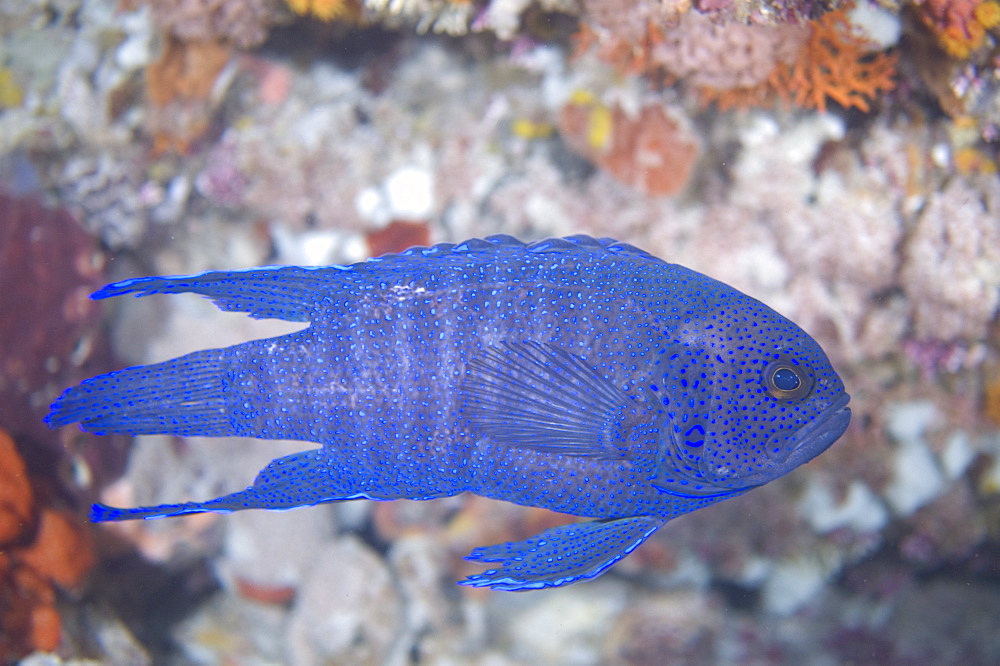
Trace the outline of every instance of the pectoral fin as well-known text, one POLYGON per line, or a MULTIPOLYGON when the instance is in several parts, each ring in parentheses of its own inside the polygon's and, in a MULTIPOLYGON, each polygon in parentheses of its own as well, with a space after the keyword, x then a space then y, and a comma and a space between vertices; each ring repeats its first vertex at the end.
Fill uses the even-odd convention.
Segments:
POLYGON ((498 590, 515 591, 559 586, 598 576, 633 550, 664 523, 663 519, 648 515, 571 524, 551 529, 521 542, 497 545, 476 549, 466 559, 476 562, 500 563, 499 567, 469 577, 460 584, 476 587, 490 587, 498 590))
POLYGON ((469 376, 462 389, 464 414, 473 428, 501 444, 555 454, 618 459, 626 457, 627 429, 633 426, 642 413, 642 407, 582 358, 552 345, 529 342, 506 342, 488 349, 469 362, 469 376))

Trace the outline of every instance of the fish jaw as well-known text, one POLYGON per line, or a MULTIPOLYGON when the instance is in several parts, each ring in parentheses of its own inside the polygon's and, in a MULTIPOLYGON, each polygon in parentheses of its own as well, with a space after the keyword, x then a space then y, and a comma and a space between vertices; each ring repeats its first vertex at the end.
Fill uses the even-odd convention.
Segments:
MULTIPOLYGON (((663 450, 668 454, 661 458, 656 474, 649 482, 662 492, 682 498, 724 498, 765 484, 784 475, 815 457, 827 449, 846 431, 851 419, 851 410, 847 406, 851 396, 843 392, 826 410, 791 436, 794 443, 789 453, 780 460, 772 460, 758 472, 738 474, 727 468, 703 469, 696 466, 683 466, 680 457, 668 453, 679 448, 671 428, 667 426, 664 430, 669 434, 663 450)), ((766 458, 764 451, 760 451, 760 457, 766 458)), ((787 439, 787 435, 781 432, 780 436, 787 439)))
MULTIPOLYGON (((843 435, 849 425, 852 415, 851 409, 847 405, 851 397, 845 392, 829 407, 811 422, 799 429, 793 436, 793 444, 790 448, 790 452, 783 456, 781 460, 772 461, 772 465, 758 473, 745 476, 740 480, 743 488, 748 489, 760 486, 783 476, 821 454, 843 435)), ((766 450, 773 449, 770 445, 766 450)))
POLYGON ((851 420, 852 412, 848 405, 850 398, 849 394, 844 393, 814 421, 804 426, 795 433, 790 453, 780 462, 785 469, 783 473, 809 461, 830 447, 846 430, 851 420))

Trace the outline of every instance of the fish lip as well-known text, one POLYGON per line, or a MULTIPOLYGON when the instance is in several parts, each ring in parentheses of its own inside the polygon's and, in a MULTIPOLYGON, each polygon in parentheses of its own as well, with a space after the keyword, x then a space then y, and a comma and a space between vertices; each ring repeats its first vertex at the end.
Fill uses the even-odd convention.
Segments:
POLYGON ((834 401, 832 405, 825 410, 810 423, 799 430, 795 435, 795 445, 791 447, 788 455, 778 460, 773 460, 774 466, 770 469, 751 476, 744 479, 745 483, 741 489, 746 490, 763 485, 810 461, 830 447, 844 432, 850 423, 852 412, 847 406, 851 397, 845 393, 834 401))
POLYGON ((794 439, 795 443, 786 459, 782 462, 786 465, 790 464, 797 466, 807 462, 827 449, 842 435, 850 423, 852 412, 847 406, 851 396, 845 393, 838 398, 811 423, 805 426, 797 432, 794 439))

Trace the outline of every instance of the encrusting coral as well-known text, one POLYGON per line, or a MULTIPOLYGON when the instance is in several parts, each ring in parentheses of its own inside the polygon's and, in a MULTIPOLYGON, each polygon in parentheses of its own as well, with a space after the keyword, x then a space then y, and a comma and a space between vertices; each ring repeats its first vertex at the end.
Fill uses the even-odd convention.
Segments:
POLYGON ((31 522, 34 505, 34 497, 25 466, 10 437, 0 431, 0 545, 9 543, 17 539, 31 522))
POLYGON ((957 179, 931 195, 916 224, 905 250, 905 257, 901 271, 902 283, 911 295, 915 310, 915 334, 918 339, 950 340, 980 340, 985 338, 990 322, 995 319, 1000 308, 1000 229, 996 222, 1000 213, 1000 189, 993 176, 983 176, 981 191, 973 187, 969 180, 957 179))
POLYGON ((213 98, 213 89, 220 74, 230 59, 232 51, 221 41, 182 41, 174 37, 168 37, 161 57, 146 69, 146 92, 150 105, 147 129, 153 136, 153 153, 158 154, 173 149, 181 153, 188 152, 192 143, 202 136, 209 128, 218 100, 213 98))
POLYGON ((287 19, 287 14, 278 0, 165 0, 150 2, 153 21, 163 34, 163 46, 160 56, 146 71, 146 94, 150 103, 147 130, 153 137, 153 154, 159 154, 172 150, 183 154, 189 152, 193 143, 206 134, 220 103, 218 85, 220 76, 235 50, 253 48, 263 43, 272 27, 287 19))
POLYGON ((916 11, 922 22, 934 33, 941 47, 952 57, 958 59, 967 59, 972 53, 986 46, 988 31, 1000 25, 1000 4, 995 0, 926 0, 915 3, 916 11))
POLYGON ((780 62, 791 62, 799 53, 810 30, 800 25, 759 25, 736 22, 720 22, 696 11, 689 11, 673 23, 650 19, 636 22, 601 17, 602 22, 611 27, 593 26, 585 22, 577 36, 577 51, 583 51, 595 44, 600 58, 628 72, 650 74, 662 69, 672 78, 684 80, 696 88, 728 89, 754 86, 763 83, 780 62))
POLYGON ((327 21, 358 13, 359 7, 349 0, 285 0, 291 10, 300 15, 311 15, 320 20, 327 21))
POLYGON ((657 103, 647 104, 632 116, 620 107, 609 108, 586 92, 578 91, 562 109, 559 120, 559 126, 562 137, 573 150, 586 157, 610 173, 615 179, 649 195, 656 196, 670 195, 682 190, 690 178, 701 147, 680 113, 657 103))
POLYGON ((54 507, 46 496, 45 481, 30 479, 24 462, 10 437, 0 430, 0 663, 12 663, 34 650, 53 651, 58 647, 61 636, 61 621, 56 605, 56 586, 67 591, 77 588, 95 562, 91 532, 72 512, 54 507))
POLYGON ((96 286, 104 267, 105 256, 94 239, 66 209, 46 207, 37 196, 13 196, 0 187, 0 352, 0 425, 21 438, 39 443, 39 448, 55 449, 49 430, 42 421, 46 403, 67 383, 110 364, 110 355, 101 326, 100 307, 87 296, 96 286))

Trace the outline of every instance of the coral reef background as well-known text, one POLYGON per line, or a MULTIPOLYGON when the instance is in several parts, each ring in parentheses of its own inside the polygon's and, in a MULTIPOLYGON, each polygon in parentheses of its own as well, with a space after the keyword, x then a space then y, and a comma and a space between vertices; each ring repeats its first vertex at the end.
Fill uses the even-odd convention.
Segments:
POLYGON ((1000 321, 1000 4, 991 0, 225 0, 0 0, 0 430, 0 663, 491 663, 1000 663, 1000 321), (277 264, 345 263, 411 246, 505 232, 527 240, 576 232, 615 237, 728 282, 801 324, 830 352, 853 397, 854 423, 841 442, 797 472, 740 498, 674 521, 601 581, 520 596, 454 586, 474 566, 460 559, 474 545, 520 539, 569 518, 468 496, 425 502, 354 502, 282 513, 204 515, 95 528, 82 520, 90 500, 132 505, 214 496, 246 485, 262 465, 302 444, 170 437, 102 438, 43 428, 41 418, 59 390, 97 372, 288 331, 287 325, 220 313, 196 296, 95 304, 86 293, 115 278, 277 264))

